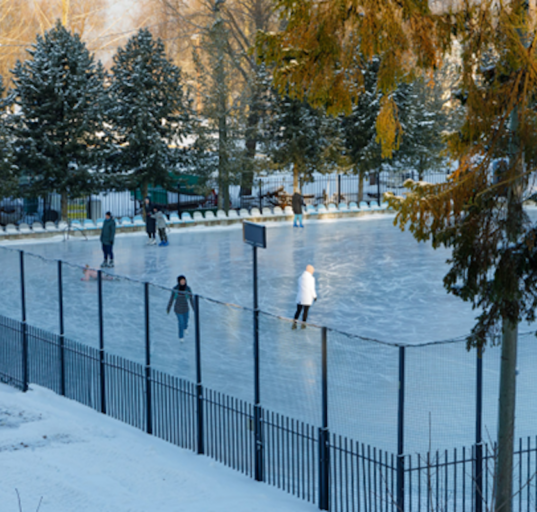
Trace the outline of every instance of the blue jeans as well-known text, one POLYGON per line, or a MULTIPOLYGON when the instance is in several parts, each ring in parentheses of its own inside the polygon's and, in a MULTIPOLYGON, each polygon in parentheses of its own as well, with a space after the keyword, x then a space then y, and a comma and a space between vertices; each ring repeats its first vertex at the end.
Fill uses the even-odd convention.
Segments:
POLYGON ((295 214, 294 217, 294 225, 295 227, 297 225, 297 221, 302 227, 302 214, 295 214))
POLYGON ((188 311, 185 313, 176 313, 178 321, 179 337, 180 339, 184 338, 184 331, 189 328, 188 327, 189 313, 188 311))

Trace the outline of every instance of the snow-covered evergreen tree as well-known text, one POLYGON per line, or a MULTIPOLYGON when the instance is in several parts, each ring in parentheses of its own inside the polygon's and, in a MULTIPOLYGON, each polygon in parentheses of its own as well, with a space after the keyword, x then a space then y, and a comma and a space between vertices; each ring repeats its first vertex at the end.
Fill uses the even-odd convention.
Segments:
POLYGON ((62 218, 67 217, 67 200, 91 192, 101 185, 101 177, 98 171, 105 141, 102 136, 105 93, 103 82, 104 73, 101 64, 97 63, 77 34, 70 33, 59 21, 55 27, 39 36, 29 53, 30 57, 24 62, 17 62, 13 74, 16 113, 10 117, 13 130, 15 160, 21 171, 28 178, 29 194, 40 196, 54 191, 62 195, 62 218))
POLYGON ((363 200, 364 180, 368 173, 378 171, 382 165, 381 146, 376 140, 377 136, 375 124, 380 108, 380 98, 377 88, 377 76, 379 64, 379 60, 375 58, 363 69, 363 82, 361 86, 362 92, 357 101, 353 106, 352 111, 348 116, 341 116, 341 122, 345 152, 350 161, 352 172, 359 176, 358 200, 363 200))
POLYGON ((20 181, 20 172, 14 161, 13 147, 13 143, 8 124, 8 110, 10 100, 4 98, 5 90, 2 77, 0 75, 0 197, 18 196, 20 191, 19 183, 20 181))
POLYGON ((412 170, 417 172, 419 180, 423 179, 425 172, 448 167, 443 151, 445 147, 441 134, 449 128, 449 118, 444 109, 445 101, 440 83, 434 80, 428 83, 422 76, 409 84, 400 84, 394 95, 399 111, 403 135, 400 147, 394 154, 392 165, 395 169, 406 171, 412 170))
POLYGON ((172 172, 180 172, 181 164, 186 164, 187 160, 185 150, 180 148, 187 136, 192 132, 189 119, 189 102, 183 86, 181 70, 167 58, 163 44, 159 39, 155 40, 149 30, 142 29, 115 53, 109 92, 110 101, 108 115, 119 149, 113 163, 114 171, 120 175, 127 186, 132 189, 140 188, 144 196, 147 195, 149 185, 171 187, 175 185, 172 172))
POLYGON ((298 191, 300 180, 311 181, 313 172, 323 172, 335 168, 336 164, 334 157, 333 145, 338 145, 332 137, 337 136, 336 120, 326 115, 323 111, 314 108, 305 101, 291 99, 287 96, 280 97, 275 91, 270 104, 266 121, 265 140, 266 153, 270 158, 273 167, 277 169, 288 169, 293 171, 293 188, 298 191))

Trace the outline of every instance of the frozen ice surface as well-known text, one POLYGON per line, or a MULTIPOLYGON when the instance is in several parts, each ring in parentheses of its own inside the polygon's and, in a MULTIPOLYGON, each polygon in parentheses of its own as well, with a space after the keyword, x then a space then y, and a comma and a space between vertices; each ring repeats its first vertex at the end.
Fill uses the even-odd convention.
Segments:
MULTIPOLYGON (((309 313, 311 323, 395 344, 413 344, 462 336, 471 330, 476 315, 469 305, 446 293, 442 284, 449 252, 417 241, 393 226, 393 216, 381 215, 358 219, 307 222, 305 229, 292 228, 290 224, 268 223, 267 250, 258 249, 260 309, 290 318, 294 314, 297 278, 308 263, 314 264, 319 298, 309 313)), ((144 280, 153 283, 149 290, 151 319, 152 366, 193 381, 195 377, 193 313, 185 343, 178 342, 176 315, 165 313, 171 289, 180 273, 185 275, 194 292, 204 297, 248 307, 252 304, 252 249, 242 242, 241 226, 223 227, 183 229, 171 232, 169 247, 146 246, 144 234, 119 235, 114 248, 116 267, 110 274, 133 277, 140 283, 119 278, 103 281, 104 340, 107 351, 141 362, 145 361, 144 280)), ((475 437, 475 352, 467 353, 463 344, 406 348, 405 444, 407 453, 473 444, 475 437)), ((388 451, 395 451, 397 438, 398 348, 328 331, 328 342, 330 430, 388 451)), ((264 407, 319 426, 321 417, 321 330, 313 325, 304 330, 291 331, 291 323, 263 314, 260 319, 261 400, 264 407)), ((252 402, 253 398, 252 311, 200 298, 203 385, 252 402)), ((81 281, 82 269, 63 265, 66 337, 98 347, 97 283, 81 281)), ((28 323, 58 333, 57 263, 27 255, 25 262, 28 323)), ((40 243, 8 244, 43 257, 97 267, 103 259, 97 237, 40 243)), ((536 388, 535 364, 537 356, 531 339, 522 338, 520 372, 518 395, 518 435, 534 435, 535 416, 527 409, 536 388)), ((0 313, 20 319, 19 254, 2 250, 0 313)), ((495 348, 485 353, 485 437, 495 438, 499 359, 495 348)))

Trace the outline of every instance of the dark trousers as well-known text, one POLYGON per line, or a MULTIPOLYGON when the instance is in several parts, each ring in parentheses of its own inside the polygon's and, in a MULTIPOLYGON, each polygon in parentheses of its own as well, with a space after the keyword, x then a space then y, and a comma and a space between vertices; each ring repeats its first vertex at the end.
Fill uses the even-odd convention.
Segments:
POLYGON ((162 242, 166 242, 167 241, 166 228, 159 228, 158 230, 159 236, 162 242))
POLYGON ((154 231, 147 231, 148 237, 151 239, 155 239, 156 237, 156 232, 154 231))
POLYGON ((113 260, 114 258, 112 249, 113 247, 112 245, 108 245, 102 244, 102 248, 105 260, 109 260, 107 259, 113 260))
POLYGON ((294 317, 295 321, 298 320, 303 309, 303 321, 306 322, 307 320, 309 310, 310 306, 309 305, 305 305, 297 304, 297 309, 294 317))

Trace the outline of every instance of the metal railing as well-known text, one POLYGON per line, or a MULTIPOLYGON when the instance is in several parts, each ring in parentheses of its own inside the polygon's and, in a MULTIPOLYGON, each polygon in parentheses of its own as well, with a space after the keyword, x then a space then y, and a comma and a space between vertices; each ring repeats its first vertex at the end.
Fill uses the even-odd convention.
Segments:
MULTIPOLYGON (((58 310, 58 334, 28 323, 25 252, 11 252, 19 255, 20 321, 0 315, 0 380, 26 391, 30 382, 45 387, 174 444, 211 457, 234 469, 318 505, 320 509, 337 511, 392 512, 398 510, 483 512, 493 504, 496 448, 483 442, 481 429, 483 410, 483 356, 476 354, 475 441, 469 448, 431 451, 414 455, 405 451, 405 401, 407 392, 409 355, 419 347, 397 345, 397 406, 393 413, 394 434, 397 438, 397 452, 339 434, 329 407, 330 346, 341 334, 357 341, 361 338, 322 327, 319 331, 319 373, 320 393, 313 401, 321 419, 318 423, 301 420, 268 406, 236 397, 208 385, 201 372, 209 369, 203 365, 202 351, 207 339, 200 315, 202 296, 194 296, 195 347, 192 353, 194 378, 184 378, 153 367, 154 340, 151 322, 151 284, 141 282, 145 346, 143 362, 114 354, 106 349, 104 332, 105 314, 103 287, 106 275, 99 270, 97 282, 99 347, 95 347, 70 339, 65 333, 64 270, 68 264, 57 260, 58 310)), ((521 511, 535 510, 537 502, 537 444, 528 439, 519 441, 516 454, 514 505, 521 511)), ((258 312, 277 322, 285 322, 272 315, 258 312)), ((437 350, 440 344, 428 344, 427 349, 437 350)), ((232 306, 252 315, 254 310, 232 306)), ((352 410, 354 414, 368 414, 364 411, 352 410)), ((288 399, 280 396, 281 406, 288 399)))
MULTIPOLYGON (((128 217, 132 218, 141 212, 140 194, 127 191, 104 191, 100 193, 67 200, 67 218, 62 217, 61 198, 59 194, 51 193, 41 198, 0 198, 0 225, 14 224, 15 225, 65 221, 101 220, 109 210, 115 218, 128 217)), ((300 187, 306 203, 314 205, 346 202, 375 201, 379 202, 388 190, 398 193, 403 192, 405 179, 419 179, 418 173, 412 171, 404 172, 380 171, 363 178, 350 174, 314 174, 311 181, 300 181, 300 187)), ((289 205, 293 191, 293 176, 284 174, 256 177, 249 194, 245 195, 238 185, 229 185, 231 208, 269 207, 289 205)), ((179 194, 161 189, 150 190, 150 196, 153 202, 160 205, 167 213, 212 209, 217 209, 216 197, 210 194, 208 197, 179 194)), ((446 182, 447 172, 428 172, 421 178, 431 183, 439 183, 446 182)), ((218 195, 218 186, 215 182, 213 191, 218 195)))

